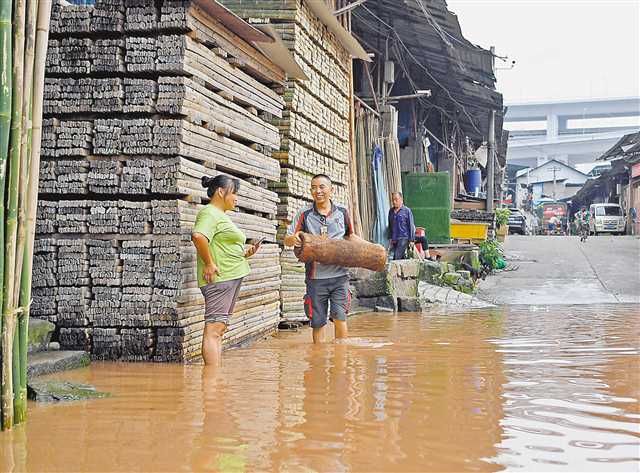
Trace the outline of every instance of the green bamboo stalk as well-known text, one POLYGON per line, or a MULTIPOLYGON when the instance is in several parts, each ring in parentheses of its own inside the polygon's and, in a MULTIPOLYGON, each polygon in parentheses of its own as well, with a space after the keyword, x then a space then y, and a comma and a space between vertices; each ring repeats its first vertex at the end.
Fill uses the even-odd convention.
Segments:
MULTIPOLYGON (((21 118, 22 122, 21 127, 20 175, 19 180, 18 203, 18 241, 16 253, 16 277, 21 278, 23 260, 22 256, 24 250, 26 229, 25 224, 27 208, 27 191, 29 183, 29 166, 30 156, 28 152, 28 142, 30 138, 32 126, 31 121, 32 91, 34 60, 35 31, 37 11, 37 0, 26 0, 28 4, 27 15, 25 27, 25 37, 23 85, 23 100, 21 118)), ((14 298, 18 300, 20 286, 16 284, 14 298)))
MULTIPOLYGON (((22 111, 21 156, 21 168, 19 188, 18 221, 18 242, 16 254, 16 277, 20 284, 16 284, 14 296, 14 300, 19 301, 23 286, 22 270, 24 265, 27 228, 26 218, 28 211, 28 192, 30 181, 31 141, 32 127, 33 81, 35 54, 36 24, 38 12, 38 0, 27 0, 25 35, 24 68, 23 83, 24 98, 22 111)), ((26 372, 28 341, 28 309, 29 305, 28 301, 24 304, 20 303, 20 312, 16 336, 18 343, 13 346, 18 348, 14 354, 18 368, 13 380, 18 380, 14 385, 14 423, 19 424, 26 420, 27 399, 26 384, 26 372)))
POLYGON ((17 395, 17 391, 19 391, 19 384, 20 380, 19 373, 19 340, 17 335, 18 333, 18 325, 17 323, 19 319, 16 317, 14 321, 14 325, 12 337, 12 376, 13 398, 13 403, 14 414, 13 425, 17 424, 15 414, 15 400, 17 395))
MULTIPOLYGON (((35 226, 37 210, 42 128, 44 81, 52 0, 39 0, 38 7, 36 30, 34 67, 33 78, 32 132, 30 146, 30 164, 26 226, 26 238, 23 268, 21 280, 20 304, 24 311, 27 328, 31 296, 33 252, 35 236, 35 226)), ((27 375, 27 346, 26 342, 27 332, 25 328, 22 333, 25 338, 24 344, 21 339, 21 360, 22 370, 20 378, 22 392, 26 393, 27 375)))
MULTIPOLYGON (((12 84, 11 80, 12 60, 12 0, 0 0, 0 242, 3 249, 5 240, 5 229, 4 225, 5 215, 5 204, 4 199, 6 170, 8 155, 11 120, 12 98, 12 84)), ((5 369, 5 357, 0 368, 0 419, 3 418, 5 402, 2 389, 7 373, 5 369)), ((0 308, 4 302, 3 294, 4 284, 4 252, 0 252, 0 308)), ((4 346, 1 335, 4 331, 3 318, 0 313, 0 350, 4 351, 4 346)), ((0 421, 0 429, 4 430, 3 425, 0 421)))
POLYGON ((2 423, 3 429, 10 429, 14 423, 13 394, 13 370, 19 370, 19 366, 13 366, 13 340, 16 322, 17 302, 14 296, 16 281, 15 266, 16 260, 18 195, 20 170, 21 134, 22 122, 21 118, 23 98, 24 60, 24 49, 25 15, 26 11, 25 0, 15 0, 15 8, 13 18, 13 33, 12 98, 11 130, 9 156, 9 177, 8 186, 6 190, 7 202, 5 226, 5 254, 3 312, 4 323, 2 328, 3 350, 3 379, 2 394, 3 400, 2 423))

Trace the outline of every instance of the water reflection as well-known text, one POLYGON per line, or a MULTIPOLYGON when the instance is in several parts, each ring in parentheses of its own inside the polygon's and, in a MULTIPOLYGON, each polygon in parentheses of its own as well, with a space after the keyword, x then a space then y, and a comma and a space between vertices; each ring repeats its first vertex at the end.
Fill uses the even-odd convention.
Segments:
POLYGON ((256 347, 229 352, 222 367, 103 363, 65 375, 69 379, 88 382, 115 395, 108 399, 61 406, 31 405, 29 424, 0 437, 0 471, 332 471, 495 471, 505 469, 638 471, 640 403, 639 322, 632 308, 564 308, 530 311, 525 308, 437 316, 372 314, 354 317, 350 326, 353 338, 346 344, 309 345, 307 333, 286 333, 256 347))
POLYGON ((505 324, 505 336, 492 341, 504 355, 505 372, 508 382, 505 386, 505 418, 501 421, 506 435, 499 445, 499 454, 492 460, 515 468, 555 470, 567 468, 582 471, 637 471, 640 464, 640 426, 635 415, 640 407, 640 363, 639 351, 640 329, 636 308, 575 307, 526 324, 526 311, 520 309, 506 316, 514 323, 505 324))

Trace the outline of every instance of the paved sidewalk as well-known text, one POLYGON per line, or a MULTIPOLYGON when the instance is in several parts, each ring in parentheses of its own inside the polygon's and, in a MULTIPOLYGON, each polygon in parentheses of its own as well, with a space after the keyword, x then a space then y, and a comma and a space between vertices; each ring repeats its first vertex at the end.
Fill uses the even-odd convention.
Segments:
POLYGON ((530 304, 552 305, 557 304, 640 303, 640 238, 627 236, 611 236, 591 237, 582 244, 578 237, 528 236, 508 235, 505 250, 509 263, 519 266, 518 270, 491 276, 481 283, 478 296, 482 299, 496 303, 509 305, 530 304))

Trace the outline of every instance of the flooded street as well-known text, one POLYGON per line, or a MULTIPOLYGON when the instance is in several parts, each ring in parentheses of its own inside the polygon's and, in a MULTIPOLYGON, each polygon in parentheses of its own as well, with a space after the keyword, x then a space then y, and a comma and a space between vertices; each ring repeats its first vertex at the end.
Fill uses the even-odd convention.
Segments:
POLYGON ((227 352, 224 365, 218 372, 199 366, 97 363, 56 377, 89 383, 113 395, 107 399, 64 405, 30 405, 30 422, 0 436, 0 471, 324 471, 498 471, 502 470, 573 471, 637 471, 640 466, 640 322, 636 307, 619 305, 595 307, 511 307, 456 315, 364 314, 351 318, 351 338, 347 344, 309 345, 309 332, 286 333, 250 348, 227 352))

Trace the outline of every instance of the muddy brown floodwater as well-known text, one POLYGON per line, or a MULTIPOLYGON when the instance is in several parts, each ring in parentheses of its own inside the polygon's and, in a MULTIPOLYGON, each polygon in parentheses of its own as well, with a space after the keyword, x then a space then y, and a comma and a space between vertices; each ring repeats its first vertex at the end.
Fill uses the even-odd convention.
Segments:
POLYGON ((113 393, 111 398, 67 405, 30 405, 28 425, 0 435, 0 471, 225 471, 309 471, 330 472, 535 470, 540 471, 637 471, 640 466, 640 320, 637 306, 585 307, 518 307, 453 315, 362 314, 350 320, 351 338, 347 344, 309 345, 309 332, 285 333, 253 347, 226 353, 224 366, 216 372, 200 366, 101 363, 64 375, 64 379, 93 383, 98 389, 113 393))

